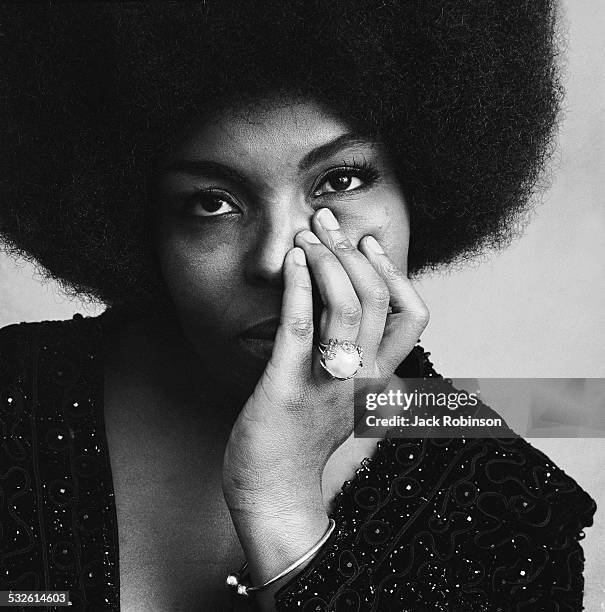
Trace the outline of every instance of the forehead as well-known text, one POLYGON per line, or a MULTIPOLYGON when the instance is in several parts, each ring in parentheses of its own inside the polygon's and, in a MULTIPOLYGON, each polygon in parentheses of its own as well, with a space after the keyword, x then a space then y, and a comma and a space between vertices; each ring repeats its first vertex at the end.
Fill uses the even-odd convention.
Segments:
POLYGON ((312 101, 272 101, 268 100, 248 108, 233 108, 214 114, 205 121, 192 124, 181 137, 172 151, 171 157, 183 159, 207 159, 228 164, 260 164, 266 166, 294 165, 308 152, 349 132, 349 126, 335 115, 312 101))

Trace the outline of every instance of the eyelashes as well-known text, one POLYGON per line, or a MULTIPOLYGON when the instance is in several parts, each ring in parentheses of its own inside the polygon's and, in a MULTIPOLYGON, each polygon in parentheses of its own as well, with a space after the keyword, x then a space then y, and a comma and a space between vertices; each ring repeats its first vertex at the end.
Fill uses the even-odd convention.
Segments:
POLYGON ((340 195, 348 192, 361 190, 369 188, 380 178, 380 173, 376 168, 365 160, 359 164, 345 164, 339 167, 331 169, 318 180, 313 190, 313 195, 319 197, 328 193, 340 195), (321 192, 320 187, 325 185, 329 188, 325 191, 321 192))
POLYGON ((216 188, 205 189, 197 190, 186 197, 182 210, 184 217, 198 217, 204 219, 223 216, 229 213, 235 213, 239 207, 235 198, 227 192, 216 188))
MULTIPOLYGON (((311 195, 315 198, 345 197, 349 194, 367 190, 379 179, 381 175, 378 169, 364 159, 361 163, 345 164, 331 168, 317 179, 311 191, 311 195)), ((181 214, 186 218, 196 218, 202 222, 211 221, 234 214, 241 214, 245 207, 239 203, 238 198, 228 191, 215 187, 196 190, 182 198, 181 214)))

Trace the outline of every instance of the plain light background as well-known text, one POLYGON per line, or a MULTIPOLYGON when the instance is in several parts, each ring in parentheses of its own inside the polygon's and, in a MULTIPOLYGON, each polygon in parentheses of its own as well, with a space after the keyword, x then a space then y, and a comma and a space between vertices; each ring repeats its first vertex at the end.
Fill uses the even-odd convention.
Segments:
MULTIPOLYGON (((482 262, 419 281, 416 286, 431 310, 431 321, 421 341, 429 352, 437 370, 446 376, 460 378, 515 377, 605 377, 605 208, 604 204, 605 180, 605 70, 602 62, 605 55, 605 2, 601 0, 565 0, 562 5, 568 36, 565 75, 567 93, 565 117, 560 134, 558 151, 552 163, 552 186, 544 193, 526 233, 502 254, 488 254, 482 262)), ((533 439, 529 441, 542 450, 596 499, 599 509, 582 545, 586 554, 585 583, 585 609, 590 612, 605 611, 605 459, 605 439, 533 439)), ((94 316, 104 308, 67 298, 54 283, 48 282, 28 262, 12 260, 0 253, 0 327, 14 322, 69 318, 76 312, 94 316)))

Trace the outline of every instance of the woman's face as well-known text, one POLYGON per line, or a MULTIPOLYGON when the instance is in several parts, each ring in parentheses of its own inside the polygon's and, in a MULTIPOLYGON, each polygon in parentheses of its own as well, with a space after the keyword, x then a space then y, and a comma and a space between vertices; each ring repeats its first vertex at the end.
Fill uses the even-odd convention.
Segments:
MULTIPOLYGON (((271 352, 271 342, 281 310, 283 260, 297 233, 310 227, 312 215, 321 208, 330 208, 355 245, 365 235, 373 235, 401 270, 407 271, 409 225, 405 200, 382 146, 354 132, 342 121, 308 101, 272 101, 257 106, 253 112, 224 112, 193 128, 180 138, 160 166, 159 181, 157 249, 162 272, 183 330, 203 360, 253 378, 260 375, 271 352), (269 323, 264 330, 246 331, 264 321, 269 323)), ((314 290, 315 322, 320 318, 321 299, 314 290)))

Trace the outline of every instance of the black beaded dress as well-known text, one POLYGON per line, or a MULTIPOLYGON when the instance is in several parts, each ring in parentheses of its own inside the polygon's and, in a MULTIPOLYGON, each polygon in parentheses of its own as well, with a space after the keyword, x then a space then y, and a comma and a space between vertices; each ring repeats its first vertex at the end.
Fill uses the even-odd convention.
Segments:
MULTIPOLYGON (((276 594, 276 611, 375 611, 379 612, 572 611, 582 610, 584 556, 580 543, 597 507, 593 499, 541 452, 521 438, 437 439, 386 438, 378 442, 373 458, 365 458, 353 479, 344 483, 334 502, 331 515, 337 527, 312 562, 288 581, 276 594)), ((118 537, 112 479, 103 416, 103 368, 99 348, 109 314, 94 318, 75 316, 73 320, 12 325, 0 331, 0 590, 69 590, 74 610, 119 610, 118 537)), ((417 345, 396 372, 403 377, 438 377, 425 351, 417 345)))

